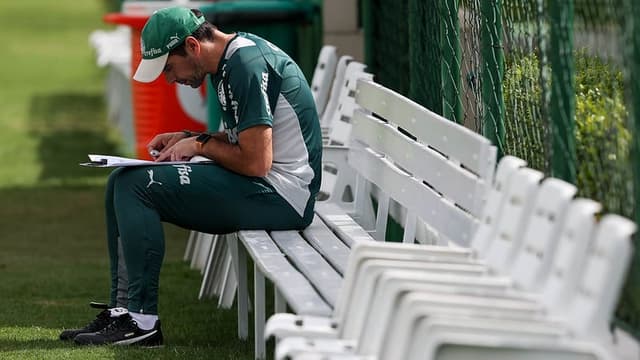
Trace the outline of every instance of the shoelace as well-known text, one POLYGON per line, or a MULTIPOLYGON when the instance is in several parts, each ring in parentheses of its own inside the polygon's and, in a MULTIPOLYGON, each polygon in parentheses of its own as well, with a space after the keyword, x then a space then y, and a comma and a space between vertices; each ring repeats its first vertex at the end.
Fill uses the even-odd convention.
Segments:
POLYGON ((102 330, 105 326, 109 324, 110 320, 110 313, 108 310, 104 310, 98 314, 97 317, 86 327, 92 330, 97 331, 102 330))

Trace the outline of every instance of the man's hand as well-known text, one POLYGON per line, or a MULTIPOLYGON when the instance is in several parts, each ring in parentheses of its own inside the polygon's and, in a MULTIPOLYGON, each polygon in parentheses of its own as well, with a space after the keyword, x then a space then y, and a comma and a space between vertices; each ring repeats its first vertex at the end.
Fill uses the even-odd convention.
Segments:
POLYGON ((148 151, 155 150, 160 151, 159 157, 156 157, 156 161, 162 157, 165 152, 175 144, 186 137, 185 132, 172 132, 170 133, 165 133, 157 135, 148 143, 147 147, 148 151))
POLYGON ((196 137, 191 137, 187 138, 184 138, 176 142, 171 146, 166 147, 161 151, 159 156, 154 160, 158 162, 167 161, 186 161, 190 160, 193 156, 197 155, 198 145, 195 141, 196 137))

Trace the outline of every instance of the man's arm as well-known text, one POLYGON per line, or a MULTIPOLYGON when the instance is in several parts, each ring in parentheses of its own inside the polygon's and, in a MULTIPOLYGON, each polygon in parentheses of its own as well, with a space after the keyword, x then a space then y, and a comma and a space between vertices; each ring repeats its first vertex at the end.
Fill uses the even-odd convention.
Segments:
POLYGON ((202 146, 195 141, 195 137, 183 139, 162 153, 156 161, 175 161, 186 160, 196 155, 201 155, 211 159, 222 166, 237 173, 248 176, 265 177, 271 168, 273 158, 272 145, 272 128, 266 125, 257 125, 246 129, 238 134, 238 144, 232 144, 226 141, 226 137, 214 136, 202 146))
POLYGON ((272 147, 272 128, 266 125, 258 125, 246 129, 238 134, 238 143, 234 145, 216 138, 212 138, 200 148, 200 144, 196 144, 197 154, 213 159, 222 166, 237 173, 248 176, 263 177, 267 175, 271 168, 273 156, 272 147))
POLYGON ((220 141, 227 143, 229 143, 227 134, 223 131, 219 131, 219 132, 212 134, 212 137, 220 141))

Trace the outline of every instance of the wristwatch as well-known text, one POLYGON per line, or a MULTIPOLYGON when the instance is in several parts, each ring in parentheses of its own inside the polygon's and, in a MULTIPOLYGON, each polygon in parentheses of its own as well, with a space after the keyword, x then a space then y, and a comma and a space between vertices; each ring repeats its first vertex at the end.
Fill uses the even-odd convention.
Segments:
POLYGON ((212 136, 211 134, 207 133, 201 133, 196 137, 196 141, 198 145, 199 151, 201 151, 204 145, 207 141, 209 141, 212 136))

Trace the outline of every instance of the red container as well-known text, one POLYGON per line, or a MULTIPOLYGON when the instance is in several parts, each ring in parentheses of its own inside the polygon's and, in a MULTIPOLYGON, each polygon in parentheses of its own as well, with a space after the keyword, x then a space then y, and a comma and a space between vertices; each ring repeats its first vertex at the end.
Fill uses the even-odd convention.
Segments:
MULTIPOLYGON (((193 99, 183 100, 185 92, 190 96, 200 96, 199 106, 206 106, 206 96, 202 96, 206 86, 202 86, 203 90, 192 92, 186 89, 178 90, 178 84, 168 84, 162 75, 152 83, 143 83, 132 80, 132 101, 134 121, 134 129, 136 142, 135 147, 137 156, 142 159, 150 159, 146 146, 156 134, 186 129, 197 131, 205 131, 207 122, 206 110, 185 108, 194 105, 198 106, 198 101, 193 99), (202 113, 204 116, 193 115, 202 113)), ((149 16, 145 15, 132 15, 120 13, 111 13, 104 16, 104 22, 131 26, 131 48, 132 52, 131 67, 131 74, 134 74, 141 60, 140 41, 141 31, 149 16)))

